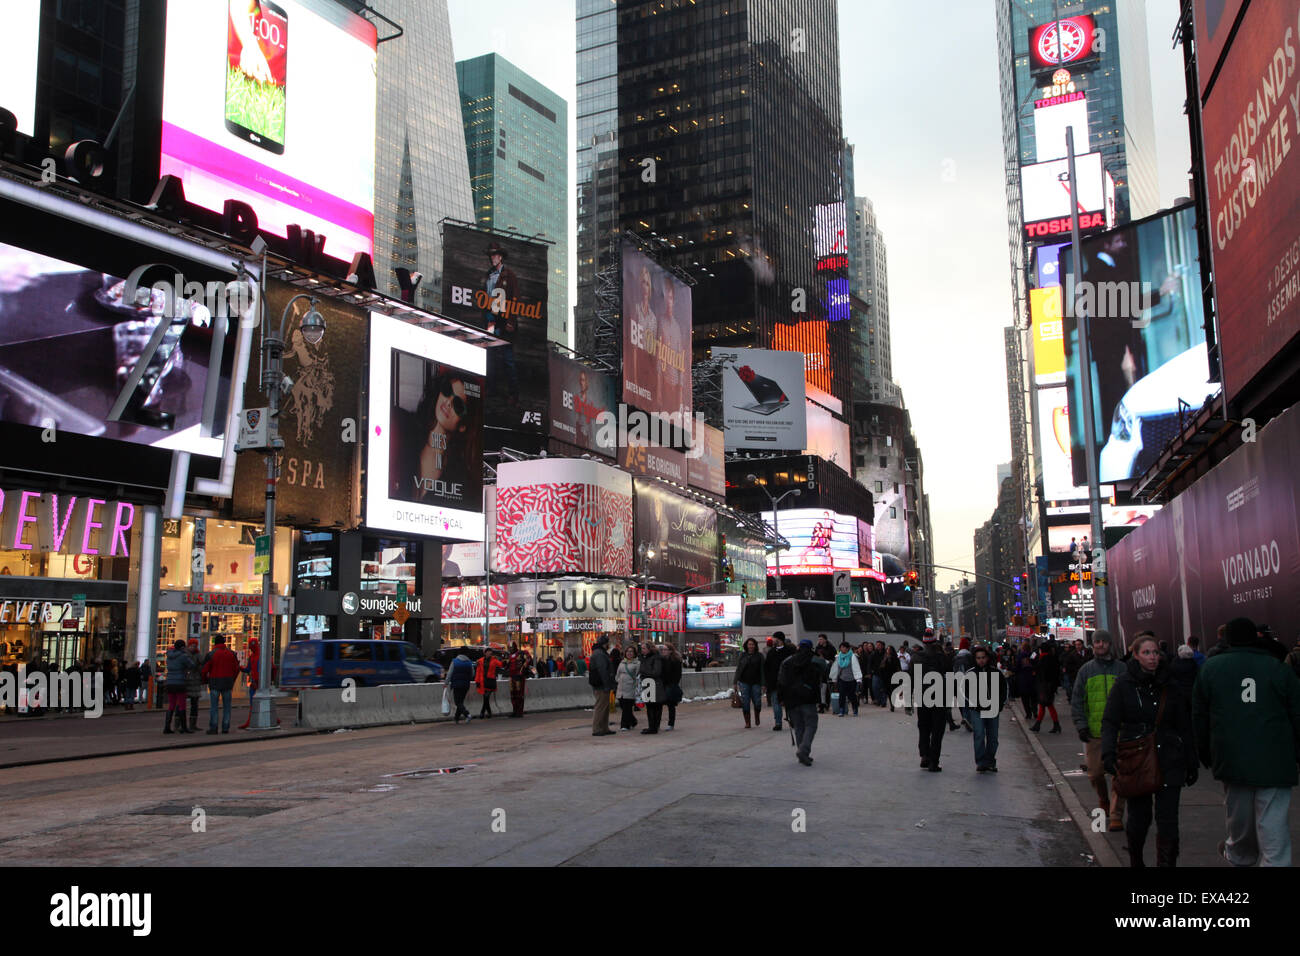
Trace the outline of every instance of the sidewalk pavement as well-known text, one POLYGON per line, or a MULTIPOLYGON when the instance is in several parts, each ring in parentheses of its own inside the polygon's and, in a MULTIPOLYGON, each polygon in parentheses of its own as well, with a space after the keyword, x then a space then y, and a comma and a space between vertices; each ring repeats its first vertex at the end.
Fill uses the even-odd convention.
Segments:
POLYGON ((204 695, 198 708, 197 733, 164 735, 165 710, 147 710, 139 703, 134 711, 126 711, 119 705, 107 705, 101 717, 89 719, 78 713, 47 714, 41 717, 14 715, 0 719, 0 768, 70 760, 229 743, 244 740, 314 733, 318 731, 295 727, 297 703, 296 696, 277 701, 280 730, 254 732, 237 730, 248 716, 247 697, 236 697, 233 708, 230 734, 208 736, 208 701, 204 695))
MULTIPOLYGON (((1104 850, 1095 851, 1100 864, 1128 866, 1127 838, 1124 832, 1094 834, 1091 830, 1091 812, 1097 804, 1096 793, 1086 775, 1084 748, 1071 719, 1069 703, 1061 689, 1055 699, 1062 729, 1060 734, 1049 734, 1052 723, 1050 715, 1046 715, 1040 732, 1033 733, 1018 700, 1009 701, 1001 722, 1004 726, 1010 719, 1021 729, 1049 773, 1055 769, 1069 786, 1082 809, 1086 822, 1078 820, 1085 835, 1095 847, 1099 842, 1110 848, 1113 858, 1104 850)), ((1218 854, 1217 845, 1226 835, 1223 802, 1223 785, 1212 777, 1209 768, 1201 767, 1197 784, 1181 789, 1179 818, 1180 852, 1177 865, 1195 867, 1232 866, 1218 854)), ((1293 845, 1300 848, 1300 815, 1294 793, 1289 815, 1293 845)), ((1144 847, 1144 859, 1148 867, 1154 866, 1156 830, 1154 822, 1144 847)), ((1069 809, 1071 803, 1070 794, 1062 792, 1061 797, 1069 809)))

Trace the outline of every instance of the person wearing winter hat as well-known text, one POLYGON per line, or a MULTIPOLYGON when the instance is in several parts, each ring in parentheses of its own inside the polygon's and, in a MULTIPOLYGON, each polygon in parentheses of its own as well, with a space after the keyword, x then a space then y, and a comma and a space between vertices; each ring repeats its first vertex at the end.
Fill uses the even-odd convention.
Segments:
MULTIPOLYGON (((940 757, 943 735, 951 715, 950 707, 940 706, 915 705, 918 730, 918 746, 921 760, 920 767, 932 772, 941 772, 940 757)), ((923 679, 926 672, 941 674, 948 672, 947 660, 932 628, 925 628, 921 649, 915 654, 911 673, 914 680, 923 679)), ((913 689, 914 694, 919 688, 914 684, 913 689)))
POLYGON ((198 638, 191 637, 188 641, 186 650, 191 662, 186 671, 186 692, 189 702, 189 731, 194 733, 197 729, 197 720, 199 700, 202 693, 202 678, 200 672, 200 647, 198 638))
POLYGON ((244 724, 238 729, 246 729, 250 726, 254 697, 258 689, 260 672, 260 643, 258 638, 254 637, 249 639, 249 649, 248 664, 243 670, 246 675, 246 684, 248 692, 249 708, 249 715, 244 724))

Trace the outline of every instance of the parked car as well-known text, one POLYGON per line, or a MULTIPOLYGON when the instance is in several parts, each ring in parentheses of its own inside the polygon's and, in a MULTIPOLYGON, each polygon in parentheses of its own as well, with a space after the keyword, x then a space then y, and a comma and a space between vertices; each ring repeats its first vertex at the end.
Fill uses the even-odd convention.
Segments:
POLYGON ((387 640, 306 640, 291 643, 285 651, 281 669, 282 679, 279 686, 287 688, 340 687, 344 678, 352 678, 358 686, 376 686, 386 684, 435 682, 442 679, 445 668, 436 661, 423 658, 415 646, 406 642, 387 640))

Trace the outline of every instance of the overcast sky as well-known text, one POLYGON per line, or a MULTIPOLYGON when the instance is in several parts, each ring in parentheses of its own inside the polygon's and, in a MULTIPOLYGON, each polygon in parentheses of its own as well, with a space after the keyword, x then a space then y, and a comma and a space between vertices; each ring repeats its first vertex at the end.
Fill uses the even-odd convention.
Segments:
MULTIPOLYGON (((892 0, 850 0, 840 3, 840 51, 844 134, 855 146, 855 192, 872 200, 887 247, 893 372, 903 391, 924 459, 926 492, 930 495, 937 564, 973 569, 973 534, 996 507, 996 466, 1011 459, 1002 329, 1012 321, 994 7, 992 0, 947 0, 941 28, 930 5, 924 23, 913 6, 892 0)), ((571 0, 449 0, 454 51, 459 60, 495 51, 564 97, 570 105, 570 144, 576 136, 575 11, 571 0)), ((1187 145, 1181 55, 1170 48, 1179 0, 1146 0, 1162 205, 1186 194, 1187 145)), ((937 578, 941 591, 961 575, 941 570, 937 578)), ((574 183, 574 150, 570 149, 570 186, 574 183)), ((572 227, 576 214, 572 187, 569 218, 572 227)), ((574 248, 570 240, 570 274, 572 287, 574 248)))

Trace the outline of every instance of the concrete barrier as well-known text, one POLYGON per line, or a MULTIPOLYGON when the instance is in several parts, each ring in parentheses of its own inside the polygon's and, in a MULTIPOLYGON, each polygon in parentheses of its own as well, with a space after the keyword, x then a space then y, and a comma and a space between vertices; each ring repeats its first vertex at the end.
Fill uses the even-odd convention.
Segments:
MULTIPOLYGON (((309 689, 299 692, 299 724, 319 730, 366 727, 415 722, 451 720, 441 712, 443 683, 428 684, 404 684, 354 688, 348 696, 354 699, 346 703, 342 689, 309 689)), ((592 708, 593 692, 587 677, 530 679, 525 686, 525 713, 533 713, 592 708)), ((719 668, 700 672, 688 671, 683 675, 682 690, 685 699, 711 696, 731 688, 732 668, 719 668)), ((510 713, 509 680, 500 680, 493 704, 493 712, 510 713)), ((476 716, 482 699, 472 687, 464 705, 476 716)))

